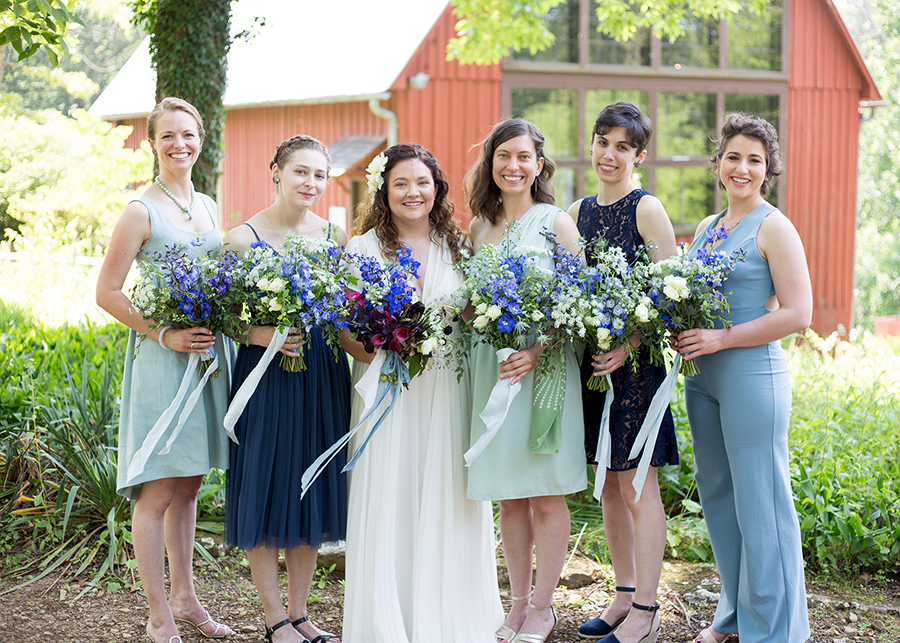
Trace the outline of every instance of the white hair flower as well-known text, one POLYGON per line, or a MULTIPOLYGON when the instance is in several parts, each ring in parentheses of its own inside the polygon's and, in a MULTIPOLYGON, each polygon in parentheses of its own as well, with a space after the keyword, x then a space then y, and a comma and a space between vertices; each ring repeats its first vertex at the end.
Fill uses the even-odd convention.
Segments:
POLYGON ((368 191, 370 195, 374 196, 382 186, 384 182, 383 175, 384 170, 388 161, 386 156, 383 151, 371 161, 366 170, 367 174, 367 179, 368 191))

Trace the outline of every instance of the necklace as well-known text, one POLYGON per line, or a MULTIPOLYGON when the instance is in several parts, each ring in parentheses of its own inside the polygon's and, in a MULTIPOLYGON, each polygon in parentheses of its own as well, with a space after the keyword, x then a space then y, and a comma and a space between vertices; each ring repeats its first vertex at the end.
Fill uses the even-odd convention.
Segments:
POLYGON ((157 175, 154 182, 181 210, 185 212, 190 220, 193 218, 192 211, 195 201, 195 190, 192 180, 190 183, 191 201, 190 206, 186 206, 179 201, 165 186, 157 175))
POLYGON ((735 222, 730 225, 726 226, 722 220, 721 225, 722 223, 721 228, 727 233, 731 232, 736 226, 740 224, 743 219, 743 218, 735 222))

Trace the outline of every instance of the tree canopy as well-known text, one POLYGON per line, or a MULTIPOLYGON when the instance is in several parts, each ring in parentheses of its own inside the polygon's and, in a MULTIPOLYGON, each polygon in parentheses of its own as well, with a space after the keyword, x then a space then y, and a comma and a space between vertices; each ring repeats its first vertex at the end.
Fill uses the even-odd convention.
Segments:
POLYGON ((0 46, 9 45, 17 52, 20 61, 30 57, 40 49, 44 50, 54 67, 58 64, 59 55, 69 53, 65 37, 70 23, 82 24, 81 20, 71 12, 75 0, 0 0, 0 46))

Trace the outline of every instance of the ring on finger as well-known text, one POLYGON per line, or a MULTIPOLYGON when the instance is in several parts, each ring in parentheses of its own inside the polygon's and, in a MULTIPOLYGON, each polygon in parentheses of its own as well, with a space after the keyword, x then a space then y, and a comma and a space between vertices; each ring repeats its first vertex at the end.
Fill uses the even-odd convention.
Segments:
POLYGON ((193 351, 194 347, 194 342, 192 342, 190 346, 190 350, 191 348, 193 351))

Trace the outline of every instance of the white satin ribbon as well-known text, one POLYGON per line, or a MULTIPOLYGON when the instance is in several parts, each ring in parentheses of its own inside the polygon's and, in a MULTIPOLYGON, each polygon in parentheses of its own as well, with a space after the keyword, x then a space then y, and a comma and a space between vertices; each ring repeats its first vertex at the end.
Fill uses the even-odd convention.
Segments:
POLYGON ((236 423, 256 389, 269 364, 284 344, 290 331, 289 328, 282 331, 276 330, 269 345, 257 364, 249 374, 233 397, 225 416, 224 423, 225 430, 228 436, 235 444, 239 444, 234 432, 234 427, 236 423))
MULTIPOLYGON (((509 384, 508 380, 498 379, 491 393, 484 409, 479 415, 487 430, 464 455, 466 466, 469 467, 494 438, 502 426, 508 414, 509 409, 513 401, 521 389, 521 383, 509 384)), ((498 365, 507 359, 517 351, 512 348, 504 348, 496 351, 498 365)))
POLYGON ((176 426, 163 449, 157 455, 165 455, 169 453, 172 445, 181 432, 187 418, 196 405, 208 381, 212 375, 219 367, 218 355, 207 367, 198 385, 188 398, 180 415, 176 426))
POLYGON ((595 454, 598 466, 595 478, 593 497, 598 501, 602 500, 601 494, 605 484, 606 473, 611 463, 611 447, 610 414, 611 404, 614 398, 614 390, 610 374, 605 375, 608 385, 599 430, 598 441, 595 454))
POLYGON ((650 463, 657 439, 662 419, 672 397, 677 381, 681 360, 681 355, 677 353, 673 365, 652 399, 646 415, 629 455, 629 459, 634 459, 643 448, 643 452, 632 484, 636 492, 635 502, 640 500, 643 485, 650 467, 650 463))
MULTIPOLYGON (((131 486, 131 482, 142 473, 149 458, 164 432, 168 427, 178 409, 185 398, 193 376, 198 368, 200 354, 192 353, 189 358, 187 366, 175 398, 169 406, 160 416, 145 438, 141 446, 135 454, 129 464, 126 476, 126 486, 131 486)), ((186 406, 179 421, 178 431, 191 409, 186 406)), ((197 390, 202 390, 203 381, 197 390)))
POLYGON ((359 393, 364 402, 364 409, 360 417, 364 416, 369 412, 376 401, 377 393, 382 370, 386 357, 386 352, 382 350, 377 350, 375 356, 365 372, 355 386, 356 391, 359 393))

